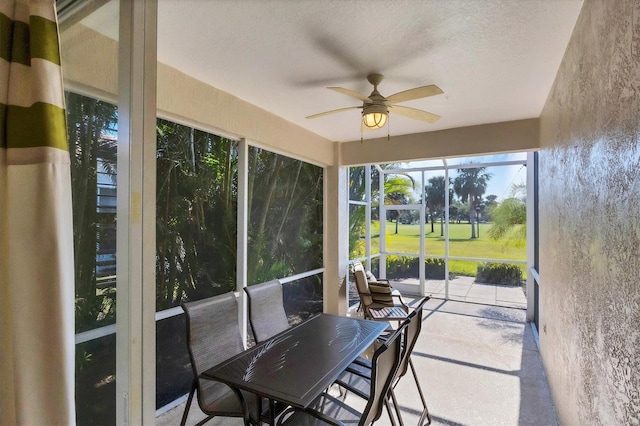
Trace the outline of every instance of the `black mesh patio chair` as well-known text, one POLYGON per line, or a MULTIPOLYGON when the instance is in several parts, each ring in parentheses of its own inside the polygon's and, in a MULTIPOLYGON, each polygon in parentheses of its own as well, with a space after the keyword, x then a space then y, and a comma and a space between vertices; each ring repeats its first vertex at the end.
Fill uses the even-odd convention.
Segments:
POLYGON ((258 414, 261 410, 262 404, 254 394, 241 392, 217 381, 200 378, 201 373, 243 351, 244 347, 238 322, 238 308, 236 298, 233 292, 197 301, 180 304, 186 313, 187 327, 187 340, 192 369, 194 377, 191 389, 180 425, 185 425, 194 394, 197 390, 197 399, 199 407, 208 417, 197 424, 201 425, 216 416, 231 417, 243 417, 245 424, 248 420, 253 424, 257 424, 258 414))
MULTIPOLYGON (((411 355, 421 331, 423 308, 425 304, 430 298, 426 297, 420 300, 414 309, 403 323, 406 327, 406 343, 403 348, 401 362, 393 380, 389 395, 392 399, 398 419, 401 425, 403 424, 402 418, 400 413, 399 406, 395 397, 394 389, 400 380, 407 372, 410 367, 411 369, 422 404, 423 408, 418 425, 430 424, 431 420, 425 399, 418 378, 415 368, 411 359, 411 355)), ((356 361, 349 366, 336 382, 339 385, 363 398, 368 398, 368 389, 372 371, 371 368, 371 362, 363 358, 359 357, 356 361)))
POLYGON ((283 292, 282 285, 279 280, 274 280, 264 283, 245 287, 244 290, 247 294, 250 324, 256 343, 260 343, 289 328, 290 327, 284 307, 283 302, 283 292))
POLYGON ((352 266, 354 276, 360 300, 360 305, 366 319, 386 321, 401 321, 407 318, 409 307, 405 304, 399 291, 393 289, 386 280, 369 281, 367 274, 371 278, 375 278, 370 272, 366 271, 363 265, 359 262, 355 262, 352 266))
POLYGON ((359 411, 325 392, 318 397, 308 408, 302 409, 293 407, 286 409, 278 420, 278 425, 304 425, 308 426, 321 425, 333 425, 356 424, 360 426, 370 425, 381 417, 385 407, 393 424, 395 424, 391 412, 388 395, 394 375, 400 364, 402 351, 402 342, 405 335, 405 327, 404 323, 385 341, 381 343, 372 356, 367 404, 363 410, 359 411))

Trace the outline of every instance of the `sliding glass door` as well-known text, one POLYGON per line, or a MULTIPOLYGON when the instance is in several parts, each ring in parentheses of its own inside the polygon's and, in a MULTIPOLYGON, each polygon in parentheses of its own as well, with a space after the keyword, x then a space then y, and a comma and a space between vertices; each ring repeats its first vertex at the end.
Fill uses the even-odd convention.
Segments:
POLYGON ((64 9, 60 11, 62 63, 65 79, 68 135, 70 148, 74 231, 76 355, 76 418, 78 424, 116 423, 116 304, 118 287, 116 239, 118 226, 126 226, 117 222, 118 188, 118 59, 119 3, 113 0, 101 10, 85 10, 83 19, 74 18, 64 19, 64 9), (101 52, 90 58, 87 52, 101 52))

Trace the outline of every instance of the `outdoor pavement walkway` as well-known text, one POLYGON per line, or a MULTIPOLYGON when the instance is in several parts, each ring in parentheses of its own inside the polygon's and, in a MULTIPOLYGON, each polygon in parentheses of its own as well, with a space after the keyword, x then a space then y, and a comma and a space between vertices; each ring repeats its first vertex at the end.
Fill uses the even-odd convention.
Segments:
MULTIPOLYGON (((539 353, 530 324, 525 321, 525 310, 454 301, 446 301, 433 298, 428 301, 425 308, 422 331, 412 356, 431 414, 434 425, 470 426, 527 425, 558 425, 557 420, 539 353)), ((421 411, 421 405, 413 377, 409 373, 399 382, 396 391, 405 425, 416 425, 421 411)), ((158 425, 178 425, 184 408, 184 403, 156 419, 158 425)), ((187 424, 192 425, 205 417, 194 403, 187 424)), ((207 425, 241 425, 238 419, 215 418, 207 425)), ((390 425, 387 414, 383 413, 376 425, 390 425)), ((356 405, 363 402, 351 395, 348 399, 356 405)), ((414 304, 416 299, 409 299, 409 304, 414 304)))
MULTIPOLYGON (((452 300, 507 307, 526 309, 527 303, 523 290, 520 286, 515 286, 481 283, 476 283, 474 277, 459 276, 449 280, 449 299, 452 300)), ((425 280, 425 294, 434 298, 445 299, 445 280, 425 280)), ((419 294, 419 281, 415 279, 392 280, 392 285, 396 288, 403 294, 419 294)))

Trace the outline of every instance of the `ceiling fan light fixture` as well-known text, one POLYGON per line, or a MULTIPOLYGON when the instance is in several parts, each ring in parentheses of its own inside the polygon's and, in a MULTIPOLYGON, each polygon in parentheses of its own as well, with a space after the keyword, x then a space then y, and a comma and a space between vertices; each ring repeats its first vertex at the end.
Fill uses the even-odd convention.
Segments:
POLYGON ((372 130, 382 129, 386 124, 388 130, 389 125, 388 116, 390 108, 396 114, 429 123, 433 123, 441 117, 429 112, 409 107, 396 105, 397 103, 424 98, 444 93, 441 89, 435 85, 415 87, 386 97, 382 95, 378 92, 377 88, 383 79, 383 75, 374 73, 367 76, 367 80, 374 86, 370 95, 366 96, 352 90, 341 87, 328 87, 328 89, 344 94, 352 98, 362 101, 362 106, 354 106, 327 111, 305 117, 311 119, 349 110, 361 108, 362 124, 360 125, 362 141, 362 131, 365 127, 372 130))
POLYGON ((363 120, 363 124, 367 127, 373 129, 378 129, 382 128, 386 124, 388 112, 386 107, 383 105, 370 105, 364 109, 362 114, 363 120))

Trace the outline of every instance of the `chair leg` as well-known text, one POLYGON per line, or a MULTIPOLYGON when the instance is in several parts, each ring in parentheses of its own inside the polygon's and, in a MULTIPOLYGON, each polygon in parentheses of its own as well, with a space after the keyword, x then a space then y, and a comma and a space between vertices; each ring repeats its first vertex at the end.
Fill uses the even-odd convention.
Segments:
MULTIPOLYGON (((231 387, 232 391, 236 394, 242 408, 244 422, 245 426, 250 426, 252 423, 251 414, 246 400, 243 395, 241 390, 233 387, 231 387)), ((257 415, 257 423, 260 424, 262 415, 261 411, 262 409, 261 400, 258 405, 260 410, 257 415)))
POLYGON ((212 414, 196 424, 195 426, 201 426, 207 422, 214 418, 214 417, 212 414))
POLYGON ((192 383, 192 384, 188 398, 183 415, 181 421, 180 426, 185 426, 188 415, 189 410, 195 393, 196 388, 196 384, 195 379, 192 383))
POLYGON ((269 417, 269 424, 271 425, 275 425, 276 409, 275 405, 275 401, 271 399, 269 399, 269 412, 270 410, 269 417))
MULTIPOLYGON (((181 421, 180 426, 185 426, 188 417, 188 413, 195 393, 197 384, 195 379, 192 384, 191 388, 185 408, 181 421)), ((214 415, 208 415, 207 417, 196 424, 195 426, 201 426, 212 419, 213 419, 214 415)))
POLYGON ((409 364, 413 374, 416 385, 423 405, 423 412, 420 419, 419 426, 423 426, 425 419, 427 425, 431 424, 431 420, 429 412, 418 378, 414 365, 412 361, 411 357, 409 357, 409 364))
POLYGON ((396 413, 400 426, 404 426, 404 425, 400 411, 400 408, 397 399, 393 390, 394 389, 390 389, 390 394, 396 413))
POLYGON ((344 402, 347 396, 347 389, 342 386, 338 385, 339 395, 338 395, 340 399, 344 402))
POLYGON ((385 406, 390 419, 391 423, 392 426, 396 426, 396 423, 391 411, 391 408, 389 403, 389 399, 385 397, 385 406))

